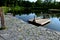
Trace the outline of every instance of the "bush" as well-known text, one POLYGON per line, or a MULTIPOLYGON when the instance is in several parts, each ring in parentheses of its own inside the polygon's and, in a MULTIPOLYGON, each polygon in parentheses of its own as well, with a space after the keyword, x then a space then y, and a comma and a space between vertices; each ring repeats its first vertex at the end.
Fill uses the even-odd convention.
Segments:
POLYGON ((24 11, 25 8, 20 6, 9 7, 3 6, 2 6, 4 14, 9 13, 13 13, 14 14, 15 13, 24 11))
POLYGON ((3 6, 2 9, 3 7, 3 11, 5 14, 9 11, 9 7, 7 7, 3 6))
POLYGON ((14 10, 17 11, 23 11, 24 9, 24 7, 16 6, 15 6, 14 10))
POLYGON ((24 11, 25 8, 24 7, 16 6, 14 7, 10 7, 11 9, 9 12, 13 13, 20 12, 24 11))

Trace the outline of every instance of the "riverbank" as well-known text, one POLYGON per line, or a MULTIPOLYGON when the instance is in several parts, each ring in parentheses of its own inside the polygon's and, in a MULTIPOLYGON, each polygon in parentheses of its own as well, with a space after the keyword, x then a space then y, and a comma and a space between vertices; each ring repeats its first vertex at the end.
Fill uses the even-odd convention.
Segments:
MULTIPOLYGON (((55 31, 50 29, 45 28, 40 26, 38 27, 31 24, 28 24, 23 21, 20 19, 13 17, 14 16, 5 15, 5 21, 6 29, 4 30, 0 30, 0 40, 60 40, 60 32, 55 31)), ((0 25, 1 25, 1 24, 0 23, 0 25)))

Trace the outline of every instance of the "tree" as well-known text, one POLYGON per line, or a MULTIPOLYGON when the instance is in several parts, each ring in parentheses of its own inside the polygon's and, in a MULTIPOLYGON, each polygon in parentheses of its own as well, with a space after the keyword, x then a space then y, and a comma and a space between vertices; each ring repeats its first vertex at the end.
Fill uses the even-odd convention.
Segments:
POLYGON ((52 0, 45 0, 43 1, 47 3, 52 2, 52 0))
POLYGON ((37 7, 40 7, 42 2, 42 0, 37 0, 35 3, 36 8, 37 7))
POLYGON ((41 0, 37 0, 38 3, 41 3, 43 1, 41 0))
POLYGON ((3 10, 0 6, 0 11, 1 23, 1 28, 4 29, 5 28, 4 19, 3 10))
POLYGON ((56 0, 54 0, 54 5, 56 2, 56 0))
POLYGON ((5 0, 0 0, 0 6, 4 6, 5 0))

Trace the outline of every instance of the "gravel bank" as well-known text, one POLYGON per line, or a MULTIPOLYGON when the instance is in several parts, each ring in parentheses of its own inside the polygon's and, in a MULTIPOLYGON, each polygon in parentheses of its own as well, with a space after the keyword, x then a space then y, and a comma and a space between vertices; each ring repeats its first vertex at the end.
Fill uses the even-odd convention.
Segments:
POLYGON ((23 21, 12 16, 5 15, 5 24, 7 28, 6 30, 0 30, 0 40, 60 40, 60 32, 54 31, 40 26, 40 27, 35 26, 31 24, 28 24, 23 21))

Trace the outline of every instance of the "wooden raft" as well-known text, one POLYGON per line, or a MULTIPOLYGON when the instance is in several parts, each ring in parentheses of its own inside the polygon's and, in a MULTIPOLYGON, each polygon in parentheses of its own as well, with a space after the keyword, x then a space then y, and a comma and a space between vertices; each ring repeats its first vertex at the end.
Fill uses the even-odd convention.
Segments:
POLYGON ((34 19, 29 19, 29 22, 39 24, 39 25, 43 25, 49 23, 50 21, 51 20, 47 19, 35 18, 35 22, 32 20, 34 19))

